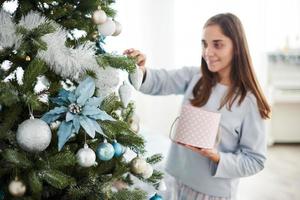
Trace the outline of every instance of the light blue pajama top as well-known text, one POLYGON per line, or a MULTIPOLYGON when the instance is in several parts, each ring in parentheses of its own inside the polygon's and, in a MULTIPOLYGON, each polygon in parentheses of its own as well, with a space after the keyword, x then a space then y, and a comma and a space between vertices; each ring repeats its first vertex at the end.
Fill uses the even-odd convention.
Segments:
MULTIPOLYGON (((167 172, 186 185, 199 192, 209 195, 235 199, 239 178, 249 176, 257 173, 263 169, 266 158, 266 138, 264 122, 259 113, 256 100, 253 94, 249 92, 240 106, 235 101, 230 112, 225 106, 220 110, 218 110, 220 103, 228 88, 227 86, 218 83, 213 89, 210 97, 207 103, 202 107, 206 110, 221 113, 220 129, 221 133, 221 143, 217 146, 220 156, 220 160, 218 164, 214 163, 207 158, 180 145, 172 143, 167 160, 166 167, 167 172)), ((177 70, 162 70, 147 69, 146 73, 146 77, 140 89, 142 93, 154 95, 184 94, 183 104, 191 103, 188 100, 193 98, 192 90, 201 76, 200 67, 184 67, 177 70)))

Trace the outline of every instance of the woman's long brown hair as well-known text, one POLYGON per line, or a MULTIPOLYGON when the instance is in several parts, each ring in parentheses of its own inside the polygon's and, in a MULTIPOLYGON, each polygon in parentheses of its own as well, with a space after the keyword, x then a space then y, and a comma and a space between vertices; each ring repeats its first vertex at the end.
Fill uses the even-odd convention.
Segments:
MULTIPOLYGON (((204 28, 211 25, 218 25, 222 30, 224 35, 228 37, 232 40, 234 50, 230 75, 231 84, 228 92, 221 103, 219 109, 221 109, 224 105, 228 106, 229 111, 234 103, 238 98, 238 106, 242 103, 246 96, 249 90, 256 98, 258 107, 260 114, 263 119, 269 118, 271 110, 263 94, 256 77, 254 71, 252 64, 247 42, 246 39, 242 24, 238 18, 234 15, 230 13, 226 13, 224 14, 219 14, 212 17, 208 20, 204 26, 204 28)), ((201 66, 202 76, 197 83, 193 89, 193 93, 195 98, 191 100, 192 105, 200 107, 206 104, 208 100, 211 93, 212 89, 218 82, 217 78, 217 73, 210 72, 206 62, 202 56, 201 66)))

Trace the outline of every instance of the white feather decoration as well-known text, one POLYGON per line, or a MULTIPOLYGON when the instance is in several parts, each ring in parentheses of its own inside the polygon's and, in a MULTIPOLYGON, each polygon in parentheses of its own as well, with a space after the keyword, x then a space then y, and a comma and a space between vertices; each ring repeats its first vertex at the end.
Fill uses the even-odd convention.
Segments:
POLYGON ((2 9, 0 11, 0 52, 3 48, 15 46, 16 49, 19 48, 19 47, 21 43, 21 36, 17 35, 16 34, 16 27, 12 20, 11 15, 2 9))
POLYGON ((56 28, 55 32, 44 35, 41 39, 47 44, 47 50, 43 51, 39 51, 37 56, 46 62, 53 71, 58 74, 65 78, 72 78, 77 77, 83 74, 88 70, 94 71, 99 67, 95 59, 95 53, 91 46, 95 45, 91 42, 82 45, 75 49, 69 48, 65 46, 66 39, 68 34, 69 33, 54 22, 48 20, 40 14, 36 12, 31 11, 30 13, 21 19, 19 25, 23 26, 27 29, 31 30, 46 22, 50 22, 56 28))
POLYGON ((97 79, 95 80, 96 86, 100 90, 97 90, 97 96, 103 97, 104 98, 110 94, 110 93, 115 92, 118 90, 118 85, 119 87, 121 77, 120 74, 120 70, 115 68, 110 67, 106 67, 105 69, 99 67, 96 71, 96 75, 97 79))
POLYGON ((20 25, 24 27, 29 30, 31 30, 38 27, 40 25, 46 22, 50 22, 53 26, 57 27, 54 22, 47 20, 47 18, 43 16, 39 13, 38 12, 30 11, 27 15, 22 17, 18 25, 20 25))

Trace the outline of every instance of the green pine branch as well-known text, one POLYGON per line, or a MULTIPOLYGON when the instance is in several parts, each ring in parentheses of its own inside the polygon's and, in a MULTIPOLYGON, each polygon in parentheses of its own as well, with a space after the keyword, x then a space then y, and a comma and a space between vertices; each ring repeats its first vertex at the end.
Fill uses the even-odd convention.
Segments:
POLYGON ((101 54, 96 57, 97 62, 99 65, 100 66, 104 68, 109 67, 109 66, 115 68, 125 70, 129 73, 131 73, 135 71, 136 69, 136 65, 135 67, 136 61, 136 59, 135 58, 131 58, 126 56, 109 54, 101 54))
POLYGON ((151 184, 157 189, 161 180, 164 178, 164 174, 161 172, 157 170, 154 170, 152 175, 151 177, 147 179, 143 179, 144 182, 149 182, 147 183, 151 184))
POLYGON ((120 191, 119 192, 113 193, 112 198, 111 196, 111 200, 146 200, 147 198, 146 192, 143 191, 139 189, 130 190, 126 189, 120 191))
POLYGON ((76 165, 76 157, 74 153, 70 151, 67 151, 63 152, 58 152, 54 155, 50 157, 47 161, 48 164, 49 162, 49 167, 52 169, 57 169, 62 168, 71 167, 76 165))
POLYGON ((12 83, 8 82, 0 82, 0 103, 1 105, 10 106, 17 103, 20 99, 19 100, 18 92, 16 88, 12 83))
POLYGON ((36 58, 35 59, 31 61, 27 68, 25 70, 23 80, 23 85, 22 87, 24 92, 29 91, 33 91, 34 88, 37 82, 37 77, 42 75, 46 73, 48 69, 45 62, 40 59, 36 58))
POLYGON ((131 120, 135 110, 135 107, 133 102, 130 102, 126 108, 122 110, 122 115, 121 113, 123 120, 124 121, 130 124, 131 120))
POLYGON ((152 164, 152 165, 162 161, 163 157, 162 154, 154 154, 156 155, 152 155, 152 156, 147 158, 146 161, 147 163, 152 164))
POLYGON ((28 169, 33 167, 33 164, 27 157, 24 153, 24 152, 21 153, 16 150, 10 149, 6 149, 2 154, 3 159, 14 166, 18 168, 28 169))
POLYGON ((0 139, 8 139, 15 135, 13 133, 12 135, 10 130, 15 126, 16 122, 18 122, 23 109, 22 108, 20 104, 14 104, 13 106, 7 107, 1 111, 0 120, 0 139))
POLYGON ((30 187, 32 193, 38 196, 40 196, 39 194, 41 193, 43 189, 43 185, 36 171, 31 171, 29 174, 28 178, 30 187))
POLYGON ((49 169, 50 170, 44 170, 40 172, 41 174, 41 179, 42 179, 52 186, 58 189, 63 189, 67 187, 72 184, 75 184, 76 182, 74 178, 63 173, 61 171, 49 169))
POLYGON ((102 104, 101 105, 101 110, 103 110, 110 115, 112 115, 113 111, 118 110, 120 108, 122 108, 122 103, 119 98, 114 92, 113 94, 111 94, 103 100, 102 104))
POLYGON ((126 123, 121 121, 101 121, 100 124, 103 129, 105 133, 109 138, 113 138, 115 139, 124 146, 128 147, 135 152, 141 154, 145 153, 145 140, 141 137, 143 136, 138 135, 131 130, 130 129, 126 123))
POLYGON ((20 47, 19 50, 19 51, 24 52, 32 57, 34 57, 39 50, 46 50, 47 48, 47 46, 45 42, 41 40, 41 37, 46 34, 54 32, 56 30, 52 24, 50 23, 52 22, 46 22, 31 30, 27 30, 26 27, 18 26, 17 27, 17 33, 23 35, 23 42, 20 47))

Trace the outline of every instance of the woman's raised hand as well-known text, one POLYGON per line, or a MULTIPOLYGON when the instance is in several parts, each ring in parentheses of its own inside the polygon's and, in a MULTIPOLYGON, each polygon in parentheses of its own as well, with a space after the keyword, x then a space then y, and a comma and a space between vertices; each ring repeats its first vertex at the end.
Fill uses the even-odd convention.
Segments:
POLYGON ((126 49, 123 53, 123 54, 128 56, 131 57, 136 58, 137 62, 137 64, 143 72, 145 74, 146 69, 145 67, 146 59, 146 55, 141 52, 138 50, 131 48, 130 49, 126 49))

